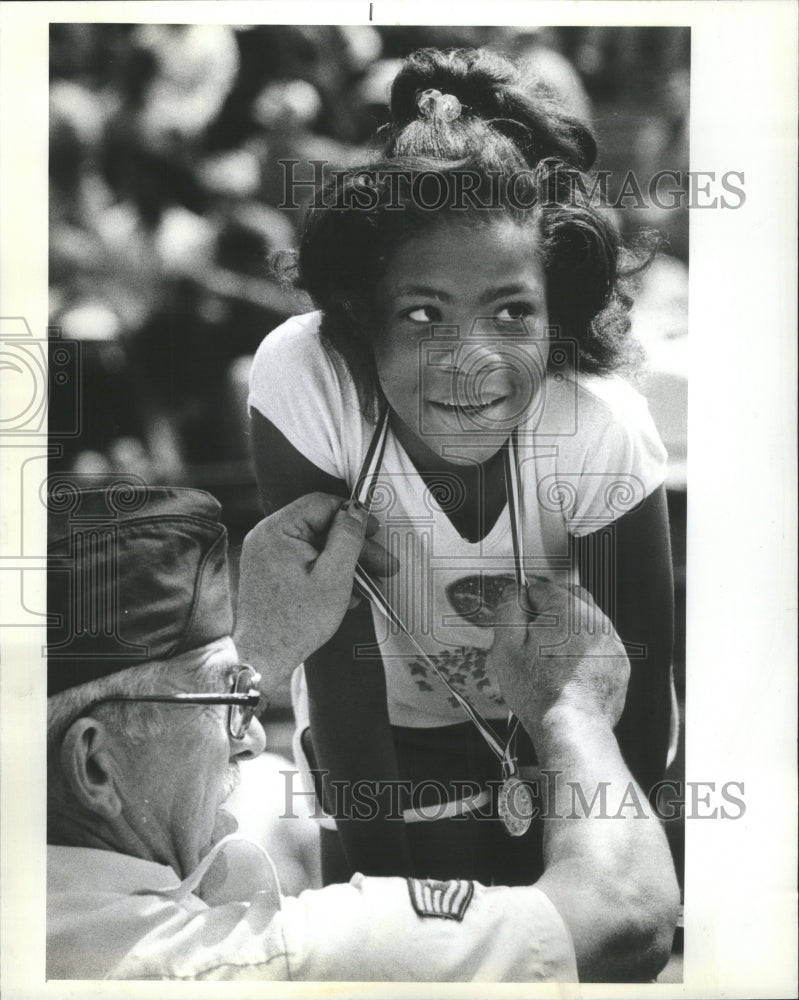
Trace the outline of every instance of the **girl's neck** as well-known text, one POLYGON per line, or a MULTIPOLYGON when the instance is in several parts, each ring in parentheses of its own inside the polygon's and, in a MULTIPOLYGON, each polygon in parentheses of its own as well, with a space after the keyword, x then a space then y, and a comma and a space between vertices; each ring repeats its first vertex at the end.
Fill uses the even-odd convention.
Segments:
POLYGON ((443 511, 459 534, 472 544, 484 539, 493 528, 506 504, 506 496, 503 455, 501 448, 484 463, 455 464, 447 461, 431 449, 405 426, 391 411, 389 418, 390 427, 424 482, 434 492, 443 511), (443 474, 456 478, 462 486, 461 490, 438 490, 436 479, 443 474), (452 502, 438 498, 443 495, 450 497, 452 502))
POLYGON ((420 474, 437 474, 446 473, 461 475, 467 479, 475 477, 481 471, 493 470, 497 463, 502 461, 502 448, 483 463, 471 462, 449 462, 428 446, 416 435, 394 414, 393 410, 389 410, 389 426, 420 474))

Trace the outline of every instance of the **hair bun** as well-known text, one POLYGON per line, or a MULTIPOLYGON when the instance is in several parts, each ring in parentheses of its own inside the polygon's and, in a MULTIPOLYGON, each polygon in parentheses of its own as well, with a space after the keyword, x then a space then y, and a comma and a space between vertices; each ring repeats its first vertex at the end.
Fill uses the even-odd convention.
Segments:
POLYGON ((393 84, 391 94, 391 111, 394 124, 400 126, 409 123, 417 116, 417 95, 431 89, 454 96, 473 113, 481 117, 493 117, 500 111, 502 87, 518 82, 518 75, 514 66, 505 60, 481 50, 458 49, 446 50, 429 48, 418 50, 407 57, 393 84))
POLYGON ((433 118, 437 116, 447 121, 452 121, 460 117, 462 110, 461 102, 453 94, 442 94, 438 89, 428 88, 417 95, 417 106, 421 115, 426 118, 433 118))
MULTIPOLYGON (((588 170, 596 155, 596 143, 588 126, 565 113, 548 95, 523 87, 518 69, 505 58, 483 49, 459 49, 443 50, 426 48, 418 50, 407 57, 392 86, 390 103, 392 122, 385 154, 392 157, 398 148, 407 155, 416 143, 402 142, 402 133, 426 116, 419 102, 421 95, 434 90, 451 99, 445 121, 460 119, 488 127, 511 142, 530 168, 545 159, 555 158, 581 170, 588 170), (454 114, 455 100, 460 113, 454 114)), ((462 155, 465 137, 461 136, 457 148, 452 155, 462 155)), ((444 109, 438 97, 435 101, 435 110, 444 109)), ((443 157, 446 151, 436 146, 436 155, 443 157)), ((429 98, 424 109, 432 110, 433 106, 429 98)), ((480 136, 475 133, 475 147, 480 136)))

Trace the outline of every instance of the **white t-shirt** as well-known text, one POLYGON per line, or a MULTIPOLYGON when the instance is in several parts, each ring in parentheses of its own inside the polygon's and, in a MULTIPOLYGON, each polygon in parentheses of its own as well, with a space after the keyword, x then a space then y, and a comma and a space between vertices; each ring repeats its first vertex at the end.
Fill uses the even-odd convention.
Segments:
MULTIPOLYGON (((547 374, 538 404, 519 432, 519 469, 523 543, 526 574, 574 581, 571 536, 588 535, 610 524, 648 496, 665 478, 666 454, 643 398, 620 377, 577 376, 568 368, 547 374)), ((511 528, 507 506, 485 538, 473 544, 461 537, 430 492, 395 435, 389 430, 372 510, 381 522, 380 541, 400 558, 400 573, 381 584, 391 606, 411 631, 417 644, 464 697, 486 718, 504 718, 507 714, 497 681, 485 663, 494 633, 459 617, 447 593, 469 591, 468 579, 483 575, 513 575, 514 557, 511 528)), ((263 341, 254 357, 248 404, 264 415, 313 465, 353 487, 376 427, 362 415, 355 387, 341 365, 324 349, 318 334, 321 314, 313 313, 289 319, 263 341)), ((465 721, 463 711, 409 639, 375 608, 371 609, 386 676, 390 722, 403 726, 441 726, 465 721)))

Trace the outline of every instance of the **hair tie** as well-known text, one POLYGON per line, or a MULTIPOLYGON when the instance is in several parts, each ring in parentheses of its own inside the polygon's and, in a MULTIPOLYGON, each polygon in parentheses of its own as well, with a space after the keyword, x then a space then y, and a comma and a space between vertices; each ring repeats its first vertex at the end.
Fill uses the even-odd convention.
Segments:
POLYGON ((417 95, 417 106, 422 116, 426 118, 440 117, 447 121, 453 121, 461 115, 462 106, 458 98, 451 94, 442 94, 438 89, 428 89, 417 95))

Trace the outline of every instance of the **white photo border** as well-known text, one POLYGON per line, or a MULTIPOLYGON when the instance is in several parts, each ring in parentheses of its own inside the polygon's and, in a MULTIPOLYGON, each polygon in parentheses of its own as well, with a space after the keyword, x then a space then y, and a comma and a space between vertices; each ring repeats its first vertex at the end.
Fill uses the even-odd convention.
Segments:
MULTIPOLYGON (((686 779, 690 781, 744 782, 746 814, 737 821, 687 819, 684 984, 560 987, 562 997, 796 997, 796 494, 797 4, 786 0, 720 0, 716 2, 562 2, 470 4, 414 2, 252 4, 224 2, 7 3, 0 6, 0 151, 1 319, 24 318, 35 342, 47 333, 47 209, 48 33, 49 21, 351 23, 373 23, 478 23, 515 24, 689 25, 692 32, 690 169, 744 172, 745 206, 733 211, 691 209, 686 779)), ((44 510, 36 495, 46 449, 46 429, 24 437, 0 434, 3 548, 0 557, 0 621, 5 622, 2 639, 2 924, 2 992, 8 998, 150 997, 152 983, 44 982, 45 683, 41 649, 45 642, 44 510)), ((166 983, 158 984, 158 997, 429 997, 431 987, 394 984, 166 983)), ((552 987, 521 984, 490 987, 491 997, 551 997, 552 987)), ((436 997, 486 997, 486 985, 436 986, 436 997)))

